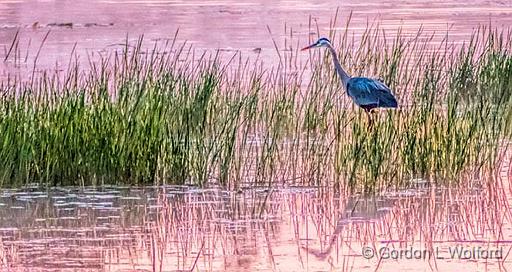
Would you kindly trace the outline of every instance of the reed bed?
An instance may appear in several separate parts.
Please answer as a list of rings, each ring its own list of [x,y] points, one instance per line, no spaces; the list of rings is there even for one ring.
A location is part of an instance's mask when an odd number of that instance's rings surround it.
[[[330,57],[322,51],[314,51],[305,56],[296,49],[304,42],[291,37],[285,41],[286,51],[277,51],[280,63],[269,68],[257,60],[249,60],[238,54],[227,56],[217,52],[198,53],[190,46],[172,41],[145,51],[142,40],[99,60],[91,60],[87,69],[73,61],[65,73],[45,73],[27,82],[11,79],[2,81],[0,104],[0,187],[14,187],[35,183],[40,185],[171,184],[220,185],[231,190],[239,190],[250,185],[327,185],[344,191],[372,193],[393,188],[410,186],[413,180],[422,179],[439,184],[457,184],[469,176],[472,183],[484,182],[480,175],[495,171],[501,163],[511,135],[512,103],[512,38],[510,30],[496,30],[483,27],[475,31],[472,39],[462,44],[451,42],[449,36],[435,44],[430,33],[403,33],[399,30],[392,36],[372,25],[356,40],[348,23],[344,30],[328,34],[339,52],[340,60],[351,74],[380,77],[395,91],[400,103],[399,110],[379,113],[375,128],[369,131],[364,115],[345,95],[333,70]]]

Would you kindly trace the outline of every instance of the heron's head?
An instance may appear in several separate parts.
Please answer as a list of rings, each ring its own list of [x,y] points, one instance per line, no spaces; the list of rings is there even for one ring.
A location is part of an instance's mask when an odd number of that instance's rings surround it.
[[[301,49],[301,51],[302,51],[317,47],[325,47],[330,45],[331,43],[329,39],[323,37],[319,39],[314,43],[306,47]]]

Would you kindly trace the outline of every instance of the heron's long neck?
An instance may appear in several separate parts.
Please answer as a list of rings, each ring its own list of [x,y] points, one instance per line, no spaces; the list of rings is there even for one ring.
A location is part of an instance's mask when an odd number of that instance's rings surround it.
[[[350,78],[350,77],[347,73],[342,67],[338,59],[336,52],[333,47],[329,46],[328,47],[328,48],[331,53],[335,67],[335,68],[343,83],[346,88],[348,81]]]

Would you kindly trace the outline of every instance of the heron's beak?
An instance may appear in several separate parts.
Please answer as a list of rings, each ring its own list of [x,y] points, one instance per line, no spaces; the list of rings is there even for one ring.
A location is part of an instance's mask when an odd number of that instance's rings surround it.
[[[317,44],[315,43],[316,44],[312,44],[308,46],[301,49],[301,51],[304,51],[310,49],[314,47],[316,47]]]

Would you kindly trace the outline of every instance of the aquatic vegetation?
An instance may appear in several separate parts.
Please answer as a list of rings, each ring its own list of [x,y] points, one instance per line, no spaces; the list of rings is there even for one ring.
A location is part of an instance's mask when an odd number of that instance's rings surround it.
[[[440,184],[456,183],[468,176],[477,183],[479,174],[495,170],[502,160],[511,134],[512,104],[512,37],[510,32],[480,28],[466,45],[451,43],[447,37],[439,44],[432,43],[429,35],[420,31],[412,36],[398,32],[391,43],[384,32],[369,26],[360,40],[350,39],[349,27],[341,34],[331,33],[330,37],[342,63],[352,75],[378,76],[395,91],[401,106],[398,110],[380,113],[372,130],[368,130],[364,113],[354,107],[343,92],[328,55],[312,51],[305,63],[297,48],[278,53],[282,61],[276,67],[265,67],[260,62],[247,60],[238,54],[228,57],[216,52],[206,52],[198,57],[188,45],[169,44],[143,51],[142,42],[92,63],[90,69],[74,63],[64,75],[47,73],[28,82],[4,81],[1,88],[0,109],[0,186],[19,186],[30,183],[45,185],[160,184],[219,184],[229,189],[237,190],[249,184],[270,185],[287,184],[325,185],[348,191],[374,192],[408,185],[412,179],[421,177]]]

